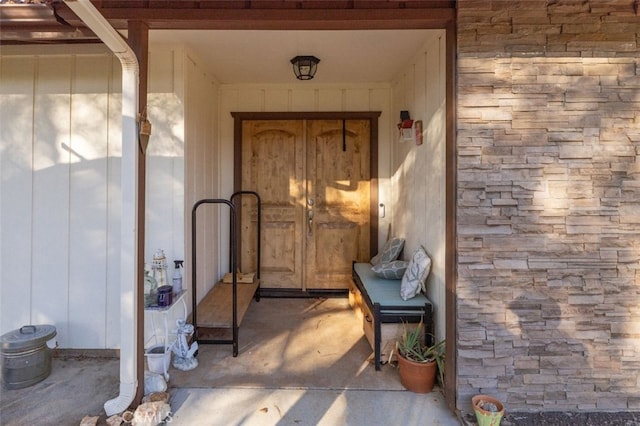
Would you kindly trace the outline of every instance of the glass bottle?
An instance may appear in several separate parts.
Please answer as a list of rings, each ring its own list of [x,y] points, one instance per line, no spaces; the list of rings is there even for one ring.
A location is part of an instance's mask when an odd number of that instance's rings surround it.
[[[157,300],[157,282],[154,277],[150,275],[150,272],[146,264],[145,266],[144,289],[144,304],[145,308],[150,307],[156,304]]]

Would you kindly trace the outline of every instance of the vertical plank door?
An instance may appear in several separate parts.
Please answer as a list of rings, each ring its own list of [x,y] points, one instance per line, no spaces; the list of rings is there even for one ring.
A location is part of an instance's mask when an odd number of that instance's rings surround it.
[[[262,243],[261,286],[265,288],[285,288],[302,289],[303,271],[302,238],[304,187],[304,164],[303,121],[288,120],[243,121],[242,136],[242,189],[255,191],[259,193],[262,203]],[[243,197],[241,218],[242,236],[240,262],[243,272],[255,271],[255,228],[256,212],[254,200]]]
[[[266,288],[299,289],[346,289],[349,280],[352,260],[363,260],[369,258],[370,240],[370,124],[368,120],[244,120],[242,128],[242,189],[259,192],[262,202],[262,258],[261,287]],[[256,210],[254,200],[243,198],[241,216],[241,263],[243,272],[255,271],[255,232]]]
[[[307,225],[305,235],[305,289],[346,289],[351,275],[351,264],[353,260],[368,259],[370,244],[370,127],[369,120],[313,120],[307,122],[307,164],[306,213]]]

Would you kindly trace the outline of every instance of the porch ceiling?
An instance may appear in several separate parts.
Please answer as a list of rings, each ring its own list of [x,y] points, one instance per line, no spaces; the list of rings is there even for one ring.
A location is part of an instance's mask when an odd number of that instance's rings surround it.
[[[297,82],[293,75],[289,61],[293,56],[311,54],[321,59],[314,83],[370,83],[390,81],[398,69],[408,61],[426,41],[435,28],[442,28],[442,23],[453,19],[455,2],[448,0],[413,0],[409,1],[357,0],[290,1],[284,0],[238,1],[234,0],[170,1],[101,0],[92,2],[112,25],[126,36],[128,20],[142,21],[150,27],[150,44],[186,44],[202,66],[221,83],[278,83],[289,84]],[[27,44],[97,42],[96,38],[62,1],[56,0],[29,1],[25,0],[0,0],[1,44]]]
[[[404,30],[400,31],[384,30],[326,31],[234,30],[151,30],[150,35],[150,44],[175,43],[184,43],[197,53],[197,59],[220,83],[275,83],[290,84],[298,82],[293,73],[290,59],[298,55],[313,55],[321,59],[313,83],[374,83],[391,81],[401,66],[405,65],[424,43],[432,30]]]

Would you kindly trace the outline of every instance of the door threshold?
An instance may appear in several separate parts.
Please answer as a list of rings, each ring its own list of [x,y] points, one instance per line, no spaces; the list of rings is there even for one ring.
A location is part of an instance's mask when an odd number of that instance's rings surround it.
[[[348,297],[348,289],[314,289],[310,290],[290,289],[266,288],[260,288],[260,294],[261,298],[336,298]]]

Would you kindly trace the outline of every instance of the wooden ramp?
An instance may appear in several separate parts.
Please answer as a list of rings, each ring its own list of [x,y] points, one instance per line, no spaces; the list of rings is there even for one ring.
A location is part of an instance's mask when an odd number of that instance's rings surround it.
[[[197,322],[198,327],[207,328],[233,328],[232,311],[232,299],[233,285],[220,281],[213,287],[197,306]],[[239,327],[254,296],[259,283],[257,279],[250,283],[237,283],[237,293],[238,325]]]

